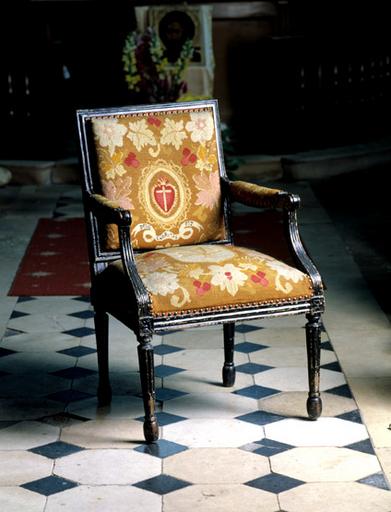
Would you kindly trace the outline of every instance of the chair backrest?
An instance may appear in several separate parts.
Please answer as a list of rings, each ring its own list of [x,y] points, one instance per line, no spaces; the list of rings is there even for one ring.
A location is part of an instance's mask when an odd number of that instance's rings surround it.
[[[90,193],[100,193],[110,200],[115,201],[122,207],[131,211],[132,219],[131,236],[134,249],[151,249],[216,241],[228,241],[230,237],[220,178],[226,176],[223,160],[219,126],[219,118],[216,100],[181,103],[77,111],[79,132],[86,190]],[[117,251],[119,246],[117,227],[108,225],[105,240],[101,245],[101,251]]]

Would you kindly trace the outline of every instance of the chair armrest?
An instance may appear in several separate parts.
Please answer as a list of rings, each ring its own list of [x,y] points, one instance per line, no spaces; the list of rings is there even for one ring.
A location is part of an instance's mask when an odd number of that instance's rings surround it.
[[[130,211],[122,208],[117,201],[110,200],[99,194],[87,194],[87,203],[92,212],[104,222],[116,224],[118,227],[120,246],[121,259],[124,271],[131,286],[129,291],[134,294],[135,303],[135,307],[138,311],[139,322],[143,324],[146,332],[152,332],[151,324],[152,320],[151,313],[151,307],[149,295],[138,273],[131,242],[130,234],[131,216]]]
[[[110,200],[103,196],[99,194],[89,194],[87,197],[87,202],[90,208],[95,215],[104,221],[108,223],[112,223],[120,225],[130,226],[132,220],[130,211],[122,208],[117,201]]]
[[[300,205],[300,200],[299,196],[277,189],[270,188],[242,181],[228,181],[230,198],[233,201],[239,202],[247,206],[263,208],[281,208],[291,210],[297,209]]]
[[[304,246],[299,233],[297,221],[297,210],[300,205],[300,196],[276,189],[269,188],[241,181],[235,181],[233,182],[226,182],[231,200],[236,201],[248,206],[264,208],[282,209],[286,236],[290,250],[300,269],[304,270],[309,276],[312,282],[315,294],[322,296],[323,290],[323,285],[321,277],[318,271]]]

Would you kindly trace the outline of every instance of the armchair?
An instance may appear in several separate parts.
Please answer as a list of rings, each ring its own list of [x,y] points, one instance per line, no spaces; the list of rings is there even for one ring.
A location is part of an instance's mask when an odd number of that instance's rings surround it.
[[[94,309],[99,373],[98,400],[101,405],[111,402],[108,356],[108,313],[134,331],[138,341],[138,358],[145,414],[144,433],[147,443],[158,439],[158,427],[155,411],[155,391],[152,337],[154,333],[214,324],[223,324],[224,358],[222,377],[224,386],[233,386],[235,379],[234,352],[235,321],[301,314],[307,315],[306,332],[308,360],[309,390],[307,409],[310,419],[316,419],[321,413],[322,405],[319,388],[321,314],[325,308],[321,277],[305,250],[299,236],[296,214],[300,201],[297,195],[240,181],[229,182],[224,169],[217,102],[209,101],[77,111],[77,116],[83,174],[83,192],[89,247],[91,278],[91,301]],[[260,208],[275,208],[283,211],[286,233],[296,265],[291,267],[269,255],[248,248],[236,246],[230,228],[231,203],[236,201]]]

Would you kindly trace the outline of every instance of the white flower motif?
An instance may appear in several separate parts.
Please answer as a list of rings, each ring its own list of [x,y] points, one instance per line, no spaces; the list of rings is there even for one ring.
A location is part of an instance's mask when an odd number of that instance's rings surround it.
[[[161,131],[161,138],[160,142],[165,145],[170,144],[174,146],[177,151],[182,144],[182,142],[187,136],[183,126],[183,120],[176,122],[170,119],[165,119],[164,126]]]
[[[193,246],[173,247],[161,250],[161,252],[177,261],[190,263],[211,262],[222,262],[233,258],[234,252],[225,246],[211,245],[198,245]]]
[[[214,124],[212,114],[209,112],[196,112],[190,114],[191,119],[192,120],[186,123],[186,130],[191,133],[191,140],[194,142],[205,142],[211,140],[214,132]]]
[[[306,277],[304,273],[299,270],[288,265],[268,255],[249,249],[237,249],[245,255],[250,256],[264,262],[267,266],[276,272],[275,283],[276,289],[281,291],[284,293],[290,293],[293,289],[292,283],[288,282],[283,283],[281,280],[282,278],[286,281],[290,281],[297,283],[301,281]]]
[[[211,265],[208,267],[212,274],[211,285],[219,286],[222,291],[226,289],[230,295],[234,296],[237,292],[240,285],[241,287],[248,278],[248,277],[236,267],[231,264],[226,264],[223,266],[215,265]]]
[[[145,145],[156,146],[157,144],[155,137],[152,131],[148,128],[146,119],[142,119],[138,121],[129,122],[129,130],[126,136],[129,138],[139,152]]]
[[[121,177],[122,176],[126,173],[126,171],[122,164],[118,163],[118,164],[113,163],[109,170],[107,172],[106,170],[106,175],[107,179],[115,179],[116,174],[117,175]]]
[[[93,122],[93,127],[95,135],[99,142],[102,147],[108,147],[110,155],[113,155],[117,146],[122,148],[123,144],[123,138],[127,130],[126,127],[119,123],[117,119],[94,119]]]
[[[197,267],[189,272],[189,276],[192,278],[197,279],[199,279],[204,273],[203,269],[201,267]]]
[[[140,273],[145,274],[159,270],[165,268],[166,270],[170,268],[167,265],[167,259],[162,256],[157,254],[153,252],[149,252],[144,255],[140,255],[136,256],[136,261],[137,267]]]
[[[305,275],[299,270],[289,266],[282,262],[271,258],[266,260],[266,265],[270,268],[276,271],[279,277],[283,277],[287,280],[294,281],[292,282],[297,283],[304,279]]]
[[[147,275],[143,276],[143,281],[146,287],[152,294],[157,295],[167,296],[168,294],[172,294],[175,290],[179,288],[179,284],[177,280],[177,275],[172,273],[166,272],[152,272]]]
[[[195,167],[201,171],[211,171],[213,167],[213,164],[210,163],[202,160],[197,160],[196,164],[195,162]]]

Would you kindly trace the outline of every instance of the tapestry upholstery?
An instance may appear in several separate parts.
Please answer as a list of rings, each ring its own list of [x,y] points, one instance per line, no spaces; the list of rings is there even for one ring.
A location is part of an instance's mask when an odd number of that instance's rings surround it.
[[[270,303],[289,302],[300,299],[310,298],[313,294],[310,278],[306,274],[272,257],[253,250],[230,245],[212,244],[205,245],[175,247],[145,252],[135,256],[138,272],[150,296],[152,307],[152,314],[156,316],[186,313],[195,310],[216,310],[239,306],[245,307]],[[109,266],[115,267],[117,272],[124,272],[120,259]]]
[[[96,147],[102,193],[108,200],[131,212],[132,217],[131,234],[132,246],[137,249],[152,249],[226,239],[222,208],[215,124],[212,109],[208,107],[168,111],[92,118],[92,124]],[[110,224],[107,228],[106,249],[119,249],[117,228]]]
[[[237,201],[245,205],[260,208],[276,208],[283,207],[289,198],[289,194],[278,189],[274,189],[243,181],[238,180],[230,182],[229,186],[231,201]]]

